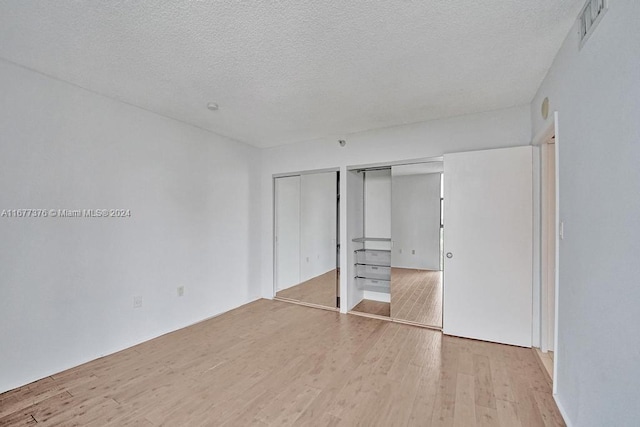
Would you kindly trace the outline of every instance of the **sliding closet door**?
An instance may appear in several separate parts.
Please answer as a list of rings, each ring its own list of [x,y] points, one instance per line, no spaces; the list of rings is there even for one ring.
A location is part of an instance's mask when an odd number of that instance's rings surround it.
[[[512,148],[444,155],[445,208],[444,213],[445,278],[444,303],[444,332],[447,334],[527,347],[531,347],[532,321],[532,147],[517,147]]]
[[[301,283],[316,278],[316,280],[325,279],[332,282],[332,286],[323,287],[318,285],[316,289],[322,289],[327,294],[318,297],[322,300],[310,301],[323,305],[335,306],[336,301],[335,286],[336,279],[337,215],[337,172],[332,172],[307,174],[301,176],[300,209],[300,265]]]
[[[391,317],[397,320],[440,328],[442,327],[442,273],[440,269],[441,179],[443,167],[442,161],[426,163],[392,166],[391,236],[393,244],[391,251]]]
[[[275,274],[276,292],[284,290],[300,283],[300,176],[278,178],[274,179],[275,215]]]
[[[332,308],[336,307],[338,294],[337,245],[337,172],[322,172],[275,179],[275,272],[276,294],[279,298]]]

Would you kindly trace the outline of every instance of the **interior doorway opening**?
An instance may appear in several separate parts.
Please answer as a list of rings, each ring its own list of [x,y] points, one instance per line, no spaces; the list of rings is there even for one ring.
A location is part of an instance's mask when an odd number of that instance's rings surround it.
[[[348,209],[352,235],[348,237],[353,253],[353,280],[350,287],[350,313],[368,315],[403,323],[438,329],[442,329],[443,281],[443,189],[442,176],[444,168],[441,158],[428,161],[358,169],[352,171],[347,182],[349,188],[351,205]]]
[[[540,347],[538,354],[542,363],[550,378],[553,378],[554,354],[555,349],[556,303],[557,271],[557,244],[558,228],[557,205],[557,177],[556,140],[555,133],[542,141],[540,154],[541,162],[541,205],[541,268],[540,331]]]

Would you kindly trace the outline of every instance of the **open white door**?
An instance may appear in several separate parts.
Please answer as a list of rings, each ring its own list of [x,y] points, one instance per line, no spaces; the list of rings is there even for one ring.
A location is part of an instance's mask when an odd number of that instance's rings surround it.
[[[532,146],[450,154],[444,156],[444,240],[445,254],[444,315],[443,330],[446,334],[520,346],[531,347],[532,340]]]

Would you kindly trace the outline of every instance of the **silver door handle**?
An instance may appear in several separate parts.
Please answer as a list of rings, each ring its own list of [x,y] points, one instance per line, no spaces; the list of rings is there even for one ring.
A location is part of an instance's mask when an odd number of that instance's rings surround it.
[[[452,252],[448,252],[446,255],[446,257],[450,259],[454,257],[453,256]]]

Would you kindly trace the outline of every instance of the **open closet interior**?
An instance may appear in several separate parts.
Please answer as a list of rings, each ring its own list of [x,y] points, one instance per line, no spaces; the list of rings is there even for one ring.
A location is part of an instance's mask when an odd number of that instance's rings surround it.
[[[391,168],[385,168],[376,170],[366,170],[359,172],[362,176],[362,201],[363,205],[362,216],[361,234],[351,240],[355,243],[354,254],[354,267],[355,271],[354,284],[357,289],[356,293],[360,300],[354,307],[354,311],[389,317],[391,297],[390,292],[391,266]]]
[[[438,328],[442,328],[442,178],[443,166],[441,161],[357,170],[349,172],[347,183],[350,195],[348,210],[350,252],[352,253],[349,298],[352,312],[387,317],[399,321]]]
[[[338,267],[339,251],[339,220],[339,172],[333,171],[280,177],[274,178],[274,206],[275,294],[277,298],[306,304],[335,309],[339,307],[339,271]]]

